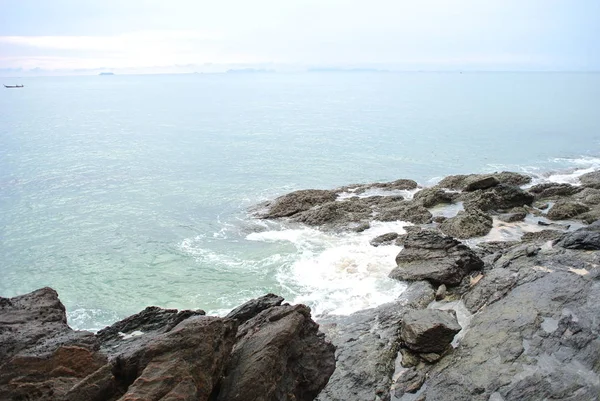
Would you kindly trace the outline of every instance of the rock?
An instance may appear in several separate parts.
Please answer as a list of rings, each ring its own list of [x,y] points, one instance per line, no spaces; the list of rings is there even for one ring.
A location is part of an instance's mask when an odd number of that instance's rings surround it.
[[[600,250],[600,219],[594,223],[586,227],[584,227],[573,232],[564,233],[555,243],[555,245],[563,248],[570,249],[596,250]]]
[[[443,357],[443,355],[438,353],[419,353],[419,358],[429,364],[432,364],[436,362]]]
[[[527,214],[526,212],[516,212],[514,213],[508,213],[500,214],[498,217],[499,220],[507,223],[514,222],[522,221],[526,218]]]
[[[531,177],[517,173],[511,172],[500,172],[502,173],[486,174],[456,175],[446,177],[439,182],[437,186],[457,190],[464,190],[470,181],[474,181],[491,176],[497,180],[501,184],[512,186],[520,186],[531,182]]]
[[[358,191],[363,192],[366,190],[375,188],[384,189],[389,191],[394,190],[411,190],[417,188],[417,184],[416,181],[409,179],[399,179],[391,182],[379,183],[367,184],[358,189]]]
[[[494,176],[485,176],[483,177],[478,176],[466,178],[463,190],[469,192],[482,189],[487,189],[496,186],[500,183]]]
[[[438,301],[442,300],[444,299],[446,295],[447,289],[445,284],[441,284],[436,291],[435,295],[435,299]]]
[[[462,239],[483,236],[487,234],[491,231],[493,224],[492,218],[484,213],[477,209],[468,209],[470,210],[460,211],[455,217],[449,218],[440,224],[440,230],[445,234],[453,237]]]
[[[404,242],[404,248],[396,257],[397,267],[392,270],[390,277],[399,280],[414,281],[427,280],[435,284],[458,285],[469,272],[483,268],[483,263],[471,249],[452,238],[441,235],[433,231],[424,230],[416,233],[409,233]]]
[[[447,192],[443,190],[438,187],[433,187],[429,188],[425,188],[414,194],[413,199],[416,202],[418,202],[427,208],[433,207],[439,204],[447,204],[452,203],[455,196],[454,194]]]
[[[60,346],[74,345],[91,349],[96,348],[96,341],[92,333],[72,330],[67,324],[67,319],[64,305],[60,301],[55,290],[46,287],[27,294],[11,298],[0,298],[0,359],[0,363],[9,359],[21,351],[26,351],[26,355],[39,355],[54,351]]]
[[[312,400],[327,381],[335,367],[333,346],[324,340],[305,305],[279,306],[284,299],[272,294],[250,301],[230,313],[233,319],[204,316],[204,311],[182,311],[150,307],[97,333],[75,332],[68,327],[64,308],[54,290],[46,288],[22,296],[11,298],[0,298],[0,335],[2,356],[0,360],[0,400],[88,401],[145,400],[185,400],[204,401],[220,399],[229,400],[239,397],[238,391],[244,391],[243,399]],[[236,337],[237,321],[244,322]]]
[[[542,183],[529,188],[529,192],[535,195],[536,199],[551,199],[573,195],[581,191],[583,188],[564,183]]]
[[[553,220],[562,220],[572,218],[589,211],[590,209],[589,207],[581,203],[571,201],[567,200],[558,200],[552,207],[547,214],[548,219]]]
[[[592,188],[583,188],[580,192],[576,193],[572,198],[576,201],[583,203],[589,206],[598,205],[600,204],[600,189]]]
[[[484,306],[494,303],[503,297],[516,285],[517,279],[517,274],[505,269],[497,268],[490,271],[475,285],[463,296],[463,300],[466,307],[471,313],[475,313]]]
[[[241,324],[247,321],[265,310],[276,306],[280,306],[284,300],[284,298],[274,294],[270,293],[260,297],[249,301],[231,311],[226,317],[234,320]]]
[[[447,220],[449,218],[445,216],[437,215],[439,216],[434,216],[432,219],[433,222],[440,224]]]
[[[483,211],[496,210],[503,210],[526,205],[531,205],[534,199],[533,195],[516,187],[500,184],[488,190],[479,190],[472,192],[463,194],[464,208],[469,209],[475,208]]]
[[[235,339],[236,324],[233,320],[197,315],[184,320],[166,333],[156,337],[152,341],[136,349],[128,348],[118,356],[112,371],[117,381],[125,382],[134,381],[120,400],[142,400],[151,399],[204,400],[208,401],[222,375]]]
[[[579,179],[582,185],[585,187],[600,189],[600,171],[592,171],[594,172],[587,173],[580,176]]]
[[[522,235],[521,241],[526,242],[542,241],[543,242],[552,241],[559,238],[563,235],[563,231],[545,229],[537,232],[527,232]]]
[[[374,246],[375,247],[383,245],[389,245],[393,244],[396,239],[398,238],[399,234],[394,232],[390,232],[376,237],[370,241],[370,245]]]
[[[376,220],[383,221],[406,221],[415,224],[426,224],[431,222],[432,214],[425,208],[417,203],[409,202],[403,202],[403,203],[392,208],[386,209],[378,213],[375,217]]]
[[[535,257],[519,257],[510,268],[519,275],[514,287],[501,298],[473,315],[459,346],[432,367],[423,386],[422,396],[428,401],[453,401],[464,400],[485,401],[497,399],[530,401],[544,399],[570,399],[593,400],[597,398],[600,388],[598,377],[600,362],[600,340],[597,334],[597,323],[600,319],[600,310],[595,306],[600,298],[600,286],[596,280],[600,273],[595,267],[600,259],[599,253],[565,250],[559,248],[540,253]]]
[[[346,201],[333,201],[303,212],[297,214],[293,216],[293,220],[312,226],[334,229],[347,227],[352,223],[359,223],[371,216],[371,208],[364,202],[357,198]]]
[[[414,351],[422,353],[442,353],[448,348],[454,337],[462,329],[457,321],[455,312],[433,309],[426,309],[422,310],[415,310],[407,312],[403,318],[400,335],[403,342],[406,347]]]
[[[519,173],[503,171],[505,172],[495,173],[494,176],[501,184],[512,186],[521,186],[529,183],[532,181],[532,177]]]
[[[347,316],[326,316],[320,319],[321,329],[336,347],[336,369],[325,388],[319,395],[317,399],[321,401],[379,400],[389,400],[396,357],[398,352],[399,328],[403,313],[409,309],[424,308],[434,299],[434,291],[427,282],[417,282],[411,284],[397,301],[371,309],[359,311]]]
[[[282,196],[266,204],[268,211],[258,216],[262,218],[275,218],[292,216],[300,212],[305,211],[322,204],[333,201],[337,198],[337,194],[335,192],[327,190],[300,190]]]
[[[310,309],[303,305],[283,305],[272,307],[263,311],[240,326],[238,330],[237,339],[224,375],[217,400],[227,401],[246,400],[285,400],[312,401],[326,385],[335,368],[334,346],[324,340],[323,335],[318,330],[319,326],[311,320]]]
[[[410,368],[405,370],[396,381],[394,388],[394,396],[398,398],[402,397],[406,393],[414,393],[418,391],[421,387],[425,379],[425,374],[421,371],[414,368]]]

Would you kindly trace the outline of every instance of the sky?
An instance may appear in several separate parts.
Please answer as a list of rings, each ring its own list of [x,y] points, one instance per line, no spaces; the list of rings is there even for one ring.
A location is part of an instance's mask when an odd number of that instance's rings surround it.
[[[600,71],[600,0],[209,0],[0,0],[0,72],[43,74],[65,72],[85,73],[102,70],[137,72],[167,72],[217,71],[235,67],[249,67],[279,70],[301,70],[309,68],[374,68],[390,70],[482,70]]]

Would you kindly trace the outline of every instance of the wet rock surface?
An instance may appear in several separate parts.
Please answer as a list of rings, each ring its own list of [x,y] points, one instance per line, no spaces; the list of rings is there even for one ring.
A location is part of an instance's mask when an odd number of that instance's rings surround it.
[[[327,382],[335,367],[334,347],[318,332],[318,326],[311,318],[309,309],[303,305],[281,305],[283,298],[270,294],[251,301],[232,311],[230,318],[208,317],[201,311],[182,311],[150,307],[94,334],[70,329],[66,322],[65,309],[54,290],[46,288],[22,296],[11,298],[0,298],[0,400],[96,400],[100,401],[123,400],[262,400],[267,399],[290,400],[313,400]]]
[[[440,224],[440,229],[444,234],[461,239],[471,238],[486,235],[491,231],[493,224],[493,219],[488,215],[477,209],[468,209],[470,210],[461,211],[454,217],[447,219]]]
[[[483,268],[483,263],[473,250],[453,238],[445,236],[433,231],[426,230],[415,233],[409,233],[403,243],[405,248],[396,256],[397,267],[392,270],[389,277],[400,280],[411,281],[427,280],[434,284],[458,285],[469,272]]]

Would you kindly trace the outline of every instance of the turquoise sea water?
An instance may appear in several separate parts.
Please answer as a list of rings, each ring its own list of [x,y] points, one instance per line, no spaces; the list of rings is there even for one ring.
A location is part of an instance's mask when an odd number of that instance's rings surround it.
[[[69,313],[70,323],[78,328],[96,329],[150,305],[181,308],[198,308],[221,313],[248,299],[269,291],[283,294],[288,300],[308,303],[317,313],[327,311],[344,313],[389,300],[405,287],[386,278],[397,249],[380,250],[368,246],[368,237],[395,227],[380,225],[364,235],[328,235],[300,227],[251,220],[245,210],[256,203],[296,189],[335,187],[351,183],[413,178],[425,186],[448,174],[502,170],[527,171],[542,180],[555,174],[566,177],[576,169],[600,169],[600,74],[514,73],[307,73],[303,74],[209,74],[187,75],[58,77],[3,79],[5,84],[24,83],[25,89],[0,89],[0,296],[14,296],[46,285],[57,289]]]

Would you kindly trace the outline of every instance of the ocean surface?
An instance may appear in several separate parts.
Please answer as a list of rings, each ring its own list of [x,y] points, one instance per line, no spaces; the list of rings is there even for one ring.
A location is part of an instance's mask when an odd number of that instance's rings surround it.
[[[300,226],[252,219],[247,210],[255,204],[299,188],[332,188],[346,184],[411,178],[426,186],[449,174],[509,170],[531,173],[539,181],[577,182],[578,174],[600,168],[600,73],[341,73],[289,74],[221,74],[5,78],[3,84],[25,84],[25,89],[0,89],[0,296],[11,297],[45,286],[55,287],[67,309],[70,323],[75,328],[96,330],[152,304],[172,308],[200,308],[220,315],[249,299],[271,291],[282,295],[290,302],[306,302],[316,313],[349,313],[394,299],[406,286],[387,278],[400,247],[370,247],[371,237],[401,228],[405,222],[377,223],[363,234],[328,234]]]

